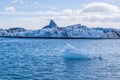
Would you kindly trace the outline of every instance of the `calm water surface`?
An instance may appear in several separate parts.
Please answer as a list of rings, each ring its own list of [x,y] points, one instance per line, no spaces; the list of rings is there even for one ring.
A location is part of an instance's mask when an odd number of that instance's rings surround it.
[[[96,40],[82,39],[56,39],[26,39],[8,38],[0,38],[0,80],[120,80],[120,40],[118,39],[107,39],[99,40],[101,39]],[[86,54],[87,57],[83,59],[74,59],[74,55],[71,56],[73,56],[72,60],[71,58],[69,59],[64,57],[65,51],[68,44],[74,47],[75,47],[83,52],[82,54]],[[93,58],[89,58],[88,54],[92,54]],[[102,58],[94,58],[94,56],[99,56]],[[86,58],[88,57],[89,59]]]

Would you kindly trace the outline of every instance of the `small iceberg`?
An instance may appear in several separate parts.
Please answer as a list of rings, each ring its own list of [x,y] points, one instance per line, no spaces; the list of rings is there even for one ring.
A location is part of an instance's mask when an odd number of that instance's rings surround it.
[[[102,57],[100,55],[93,52],[90,52],[86,50],[88,49],[84,50],[86,49],[82,50],[81,50],[75,47],[70,44],[67,44],[65,47],[64,54],[63,55],[65,56],[62,56],[66,59],[94,59],[99,58],[97,59],[102,59]]]

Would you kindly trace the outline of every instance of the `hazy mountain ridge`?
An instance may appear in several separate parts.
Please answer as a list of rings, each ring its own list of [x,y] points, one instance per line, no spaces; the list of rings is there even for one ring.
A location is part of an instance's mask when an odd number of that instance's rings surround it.
[[[89,28],[86,26],[84,26],[80,24],[72,25],[65,27],[58,27],[56,23],[52,20],[51,20],[49,25],[46,26],[41,29],[37,30],[25,30],[27,29],[17,27],[17,28],[4,29],[0,29],[0,36],[7,37],[5,36],[10,37],[40,37],[55,38],[120,38],[120,30],[111,28]]]

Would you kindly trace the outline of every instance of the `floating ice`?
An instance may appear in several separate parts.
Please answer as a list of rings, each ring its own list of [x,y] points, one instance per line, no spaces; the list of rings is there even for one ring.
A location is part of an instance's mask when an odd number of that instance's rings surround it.
[[[65,50],[63,56],[64,54],[64,58],[69,59],[95,59],[96,58],[101,59],[101,56],[100,55],[93,52],[90,52],[86,49],[82,50],[84,49],[79,49],[69,44],[68,43],[65,47]]]
[[[23,28],[17,28],[19,27],[15,28],[5,29],[0,29],[0,36],[16,37],[37,37],[44,38],[42,37],[53,38],[120,38],[120,31],[119,29],[107,28],[90,28],[86,26],[84,26],[80,24],[72,25],[64,27],[61,27],[57,26],[57,24],[52,20],[51,19],[49,25],[46,26],[41,29],[35,30],[27,30]]]

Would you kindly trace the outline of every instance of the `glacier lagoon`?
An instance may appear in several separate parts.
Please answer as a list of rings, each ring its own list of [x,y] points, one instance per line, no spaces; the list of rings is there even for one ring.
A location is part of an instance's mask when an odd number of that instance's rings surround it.
[[[0,80],[119,80],[120,78],[120,40],[118,39],[32,39],[22,38],[24,39],[16,38],[0,38]]]

